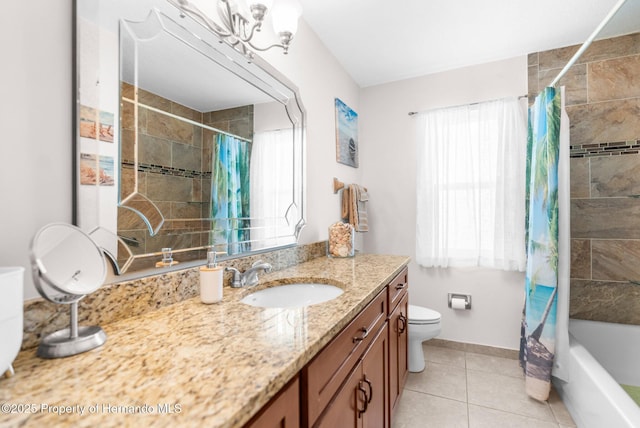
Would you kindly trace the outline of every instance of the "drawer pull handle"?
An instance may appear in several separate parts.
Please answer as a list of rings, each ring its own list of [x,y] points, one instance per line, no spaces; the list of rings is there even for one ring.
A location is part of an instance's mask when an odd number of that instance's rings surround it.
[[[371,381],[366,378],[366,376],[365,375],[364,381],[368,386],[369,390],[369,394],[367,402],[370,403],[372,399],[373,393],[373,391]]]
[[[364,397],[364,407],[362,410],[358,409],[358,418],[362,418],[360,417],[367,411],[368,407],[369,399],[367,395],[367,391],[363,388],[362,384],[362,380],[358,386],[358,390],[363,393]]]
[[[399,333],[402,334],[406,331],[407,322],[407,318],[403,315],[401,312],[398,318],[399,324],[398,330],[399,328]]]
[[[363,340],[368,336],[369,332],[366,327],[362,327],[361,330],[363,333],[361,337],[353,337],[353,343],[355,343]]]
[[[395,286],[396,290],[401,290],[405,288],[407,284],[408,283],[402,283]]]

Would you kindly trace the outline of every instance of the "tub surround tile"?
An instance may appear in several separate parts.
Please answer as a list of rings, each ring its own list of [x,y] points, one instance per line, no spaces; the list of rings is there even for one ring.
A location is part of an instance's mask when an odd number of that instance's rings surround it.
[[[572,279],[570,294],[570,317],[580,319],[611,322],[625,324],[640,325],[640,286],[629,282],[595,281]]]
[[[576,64],[582,64],[592,62],[605,60],[629,55],[640,54],[640,33],[635,33],[629,35],[594,41],[578,60]],[[538,55],[538,63],[541,70],[564,67],[571,58],[580,47],[580,45],[573,45],[567,47],[541,52]]]
[[[586,64],[579,64],[571,67],[563,77],[559,81],[557,87],[565,86],[565,105],[567,106],[586,103],[588,91],[587,86],[587,68]],[[550,84],[555,79],[562,69],[558,68],[539,71],[538,78],[538,87],[540,90]]]
[[[262,276],[262,283],[251,289],[224,289],[224,300],[218,304],[204,305],[195,297],[102,326],[108,338],[104,346],[86,353],[64,359],[46,360],[36,358],[34,349],[21,352],[14,364],[16,376],[1,380],[0,402],[72,405],[153,406],[156,410],[153,415],[135,416],[102,412],[81,416],[77,414],[59,415],[43,412],[28,416],[26,426],[58,424],[104,426],[142,422],[152,426],[203,425],[211,427],[238,427],[243,425],[363,308],[409,261],[408,257],[358,254],[353,259],[332,259],[322,257]],[[303,308],[280,309],[251,307],[240,302],[241,298],[272,283],[294,281],[326,281],[342,287],[346,292],[332,301]],[[158,414],[157,405],[179,403],[182,412],[172,415]],[[0,414],[0,425],[17,423],[22,416]],[[182,292],[192,295],[197,288],[192,281],[184,281]],[[158,278],[157,288],[177,286],[171,277],[165,276],[165,284]],[[165,289],[156,297],[159,302],[175,293]],[[150,304],[141,292],[142,307]]]
[[[574,45],[560,48],[541,52],[538,53],[538,64],[541,70],[558,69],[562,69],[579,49],[580,45]],[[582,61],[577,62],[582,64]],[[580,58],[584,58],[584,54],[583,56]]]
[[[571,238],[616,239],[640,239],[640,228],[637,220],[640,216],[640,199],[636,198],[617,197],[619,198],[571,199]]]
[[[591,279],[591,240],[587,239],[571,239],[571,271],[570,278],[587,279]]]
[[[636,55],[590,63],[588,73],[589,84],[589,102],[607,101],[611,100],[629,98],[640,97],[640,55]]]
[[[594,157],[590,159],[591,198],[605,197],[633,196],[640,195],[640,166],[640,155],[628,155],[626,156]],[[572,192],[572,197],[580,197],[574,196]]]
[[[538,84],[539,81],[538,76],[538,66],[529,64],[528,71],[528,100],[531,105],[536,95],[540,92]]]
[[[638,117],[640,113],[640,97],[622,100],[610,101],[579,105],[567,106],[566,110],[570,118],[570,136],[572,145],[578,145],[609,142],[617,142],[637,140],[640,135],[640,120],[627,120],[631,117]]]
[[[632,55],[640,54],[640,33],[634,33],[632,34],[595,41],[585,52],[582,57],[582,62],[594,62]]]
[[[617,281],[626,281],[629,279],[635,279],[640,280],[640,265],[637,260],[640,260],[640,240],[592,240],[592,280]]]
[[[570,192],[571,198],[590,198],[590,158],[570,158]]]

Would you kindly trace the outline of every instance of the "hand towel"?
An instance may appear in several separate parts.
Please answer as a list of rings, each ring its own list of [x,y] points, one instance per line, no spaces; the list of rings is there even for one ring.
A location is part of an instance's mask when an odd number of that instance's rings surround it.
[[[349,221],[353,226],[355,231],[360,232],[365,232],[369,231],[368,222],[368,218],[366,206],[369,196],[366,188],[356,184],[351,184],[348,189],[349,191]]]

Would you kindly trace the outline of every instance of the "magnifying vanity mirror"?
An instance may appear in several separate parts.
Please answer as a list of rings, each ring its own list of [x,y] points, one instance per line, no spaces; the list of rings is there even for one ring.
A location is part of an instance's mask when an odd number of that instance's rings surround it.
[[[78,327],[78,303],[82,298],[98,289],[104,282],[106,275],[106,265],[102,251],[90,237],[78,228],[69,224],[55,223],[44,227],[37,232],[33,239],[30,252],[34,283],[40,294],[47,300],[54,303],[70,305],[70,327],[53,333],[44,338],[38,347],[37,355],[44,358],[55,358],[69,356],[84,352],[102,345],[107,340],[104,332],[99,326]]]
[[[304,223],[303,180],[304,111],[296,86],[257,55],[250,59],[208,30],[199,17],[181,9],[178,2],[167,0],[76,0],[76,40],[77,132],[75,144],[75,223],[84,230],[99,230],[103,232],[92,236],[110,257],[117,273],[136,277],[203,263],[210,249],[229,258],[296,244]]]

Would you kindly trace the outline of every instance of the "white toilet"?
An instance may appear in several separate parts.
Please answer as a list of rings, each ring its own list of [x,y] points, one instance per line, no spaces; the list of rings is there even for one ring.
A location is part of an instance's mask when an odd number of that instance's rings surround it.
[[[408,312],[409,325],[408,338],[408,370],[411,372],[420,372],[424,370],[425,364],[422,342],[433,338],[439,335],[441,331],[441,314],[435,310],[413,305],[409,305]]]

